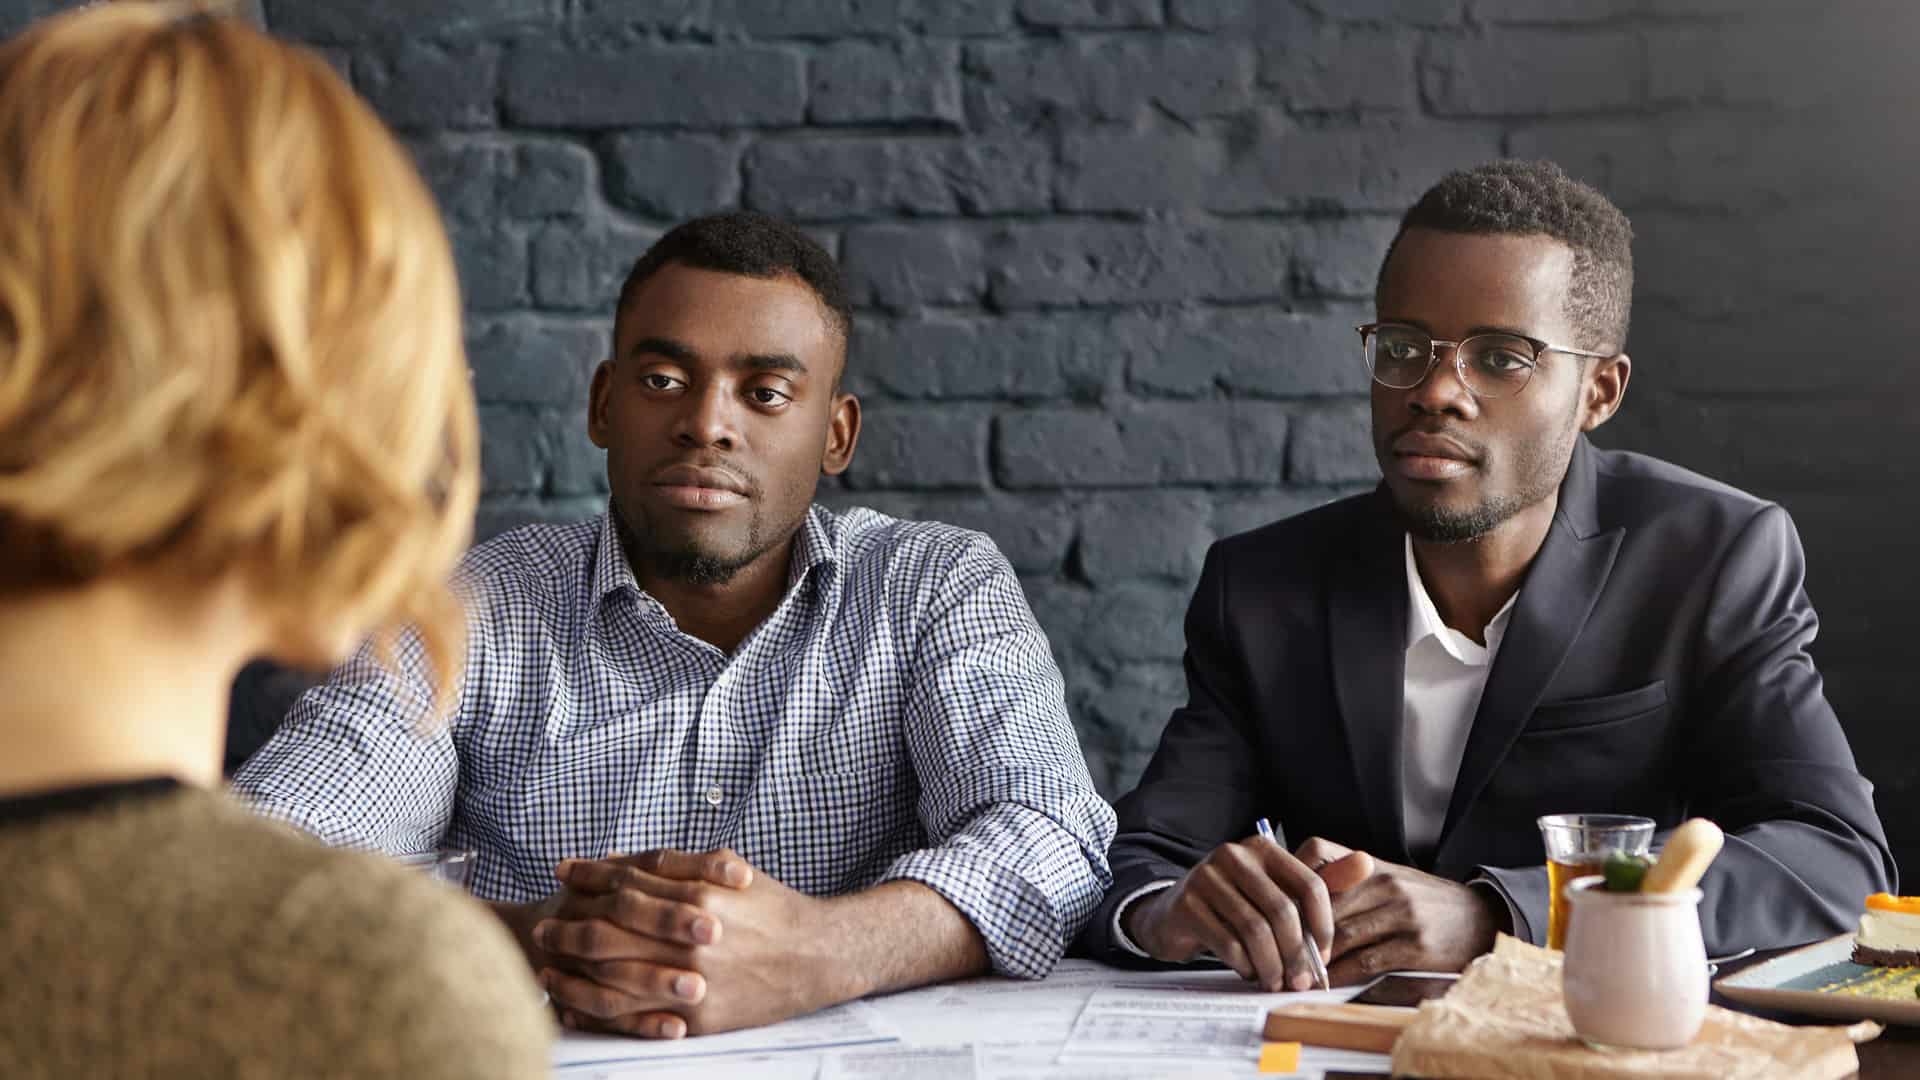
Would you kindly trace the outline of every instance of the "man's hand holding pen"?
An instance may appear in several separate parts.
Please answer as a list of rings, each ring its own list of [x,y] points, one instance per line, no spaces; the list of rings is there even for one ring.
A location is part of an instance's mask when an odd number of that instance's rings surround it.
[[[1304,936],[1310,932],[1325,957],[1335,945],[1334,895],[1359,884],[1372,873],[1373,860],[1364,853],[1352,852],[1317,868],[1258,834],[1219,846],[1171,887],[1133,904],[1125,914],[1127,934],[1148,954],[1163,961],[1186,962],[1208,950],[1244,977],[1272,990],[1312,988],[1316,983]]]
[[[1488,949],[1508,920],[1497,894],[1381,860],[1320,838],[1309,839],[1292,853],[1257,835],[1218,847],[1173,886],[1134,903],[1123,915],[1128,936],[1156,960],[1186,962],[1208,950],[1244,977],[1272,990],[1313,988],[1314,979],[1302,929],[1312,934],[1326,962],[1333,985],[1351,985],[1391,970],[1455,971]]]

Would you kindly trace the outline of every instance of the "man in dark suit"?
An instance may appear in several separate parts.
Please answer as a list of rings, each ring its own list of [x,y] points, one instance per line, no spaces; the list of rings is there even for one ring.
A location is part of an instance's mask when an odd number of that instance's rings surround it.
[[[1848,930],[1867,893],[1890,888],[1896,872],[1870,796],[1807,651],[1818,623],[1803,588],[1804,553],[1782,508],[1653,458],[1595,448],[1585,437],[1620,407],[1631,368],[1624,351],[1632,278],[1629,222],[1603,196],[1547,163],[1504,162],[1447,176],[1409,211],[1380,271],[1376,322],[1359,329],[1372,375],[1372,437],[1385,480],[1378,489],[1215,544],[1186,619],[1189,703],[1175,712],[1137,789],[1120,802],[1113,886],[1086,933],[1093,955],[1116,962],[1186,962],[1208,951],[1269,988],[1310,986],[1305,928],[1340,984],[1392,969],[1459,969],[1504,931],[1543,942],[1549,905],[1538,816],[1590,810],[1648,815],[1662,832],[1695,815],[1724,826],[1728,843],[1703,883],[1702,923],[1709,952],[1793,944]],[[1303,842],[1294,850],[1249,834],[1263,815]]]

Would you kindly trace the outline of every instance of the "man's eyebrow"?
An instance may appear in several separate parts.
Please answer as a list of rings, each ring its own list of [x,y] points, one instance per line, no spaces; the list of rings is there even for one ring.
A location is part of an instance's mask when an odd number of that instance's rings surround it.
[[[1524,338],[1532,338],[1532,335],[1522,330],[1507,326],[1489,325],[1482,325],[1469,328],[1468,336],[1484,334],[1500,334]]]
[[[645,337],[636,342],[629,351],[628,355],[654,354],[679,363],[694,360],[696,353],[684,344],[669,338],[653,337]]]
[[[1532,338],[1531,334],[1516,328],[1497,325],[1478,325],[1469,328],[1465,336],[1469,337],[1485,334],[1500,334],[1524,338]],[[1432,328],[1420,320],[1412,318],[1388,317],[1382,316],[1379,321],[1384,324],[1403,325],[1416,328],[1432,336]]]
[[[809,370],[796,356],[788,354],[748,354],[738,360],[739,365],[753,371],[776,372],[791,372],[804,376],[809,374]]]

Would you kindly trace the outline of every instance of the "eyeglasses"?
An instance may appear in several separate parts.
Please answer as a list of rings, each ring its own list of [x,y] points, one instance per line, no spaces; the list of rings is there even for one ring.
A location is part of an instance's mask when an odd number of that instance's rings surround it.
[[[1560,352],[1588,358],[1608,359],[1617,354],[1592,352],[1554,345],[1534,338],[1508,333],[1475,334],[1457,342],[1435,339],[1417,327],[1391,323],[1374,323],[1355,327],[1362,337],[1365,362],[1374,381],[1391,389],[1410,389],[1423,383],[1438,361],[1441,347],[1453,348],[1455,368],[1463,385],[1477,398],[1498,398],[1514,396],[1523,391],[1546,352]]]

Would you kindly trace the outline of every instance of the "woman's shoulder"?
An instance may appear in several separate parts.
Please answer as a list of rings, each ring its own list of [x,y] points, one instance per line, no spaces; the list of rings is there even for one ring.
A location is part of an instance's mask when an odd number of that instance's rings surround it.
[[[525,962],[504,928],[484,907],[439,882],[374,855],[328,848],[286,826],[260,819],[223,794],[187,789],[0,829],[0,857],[41,870],[0,883],[7,918],[0,921],[0,961],[27,974],[19,980],[0,980],[0,1026],[21,1038],[0,1038],[0,1075],[19,1066],[69,1066],[89,1075],[130,1073],[302,1075],[323,1061],[329,1075],[509,1078],[546,1075],[551,1025]],[[84,1008],[47,1013],[47,999],[84,1003]],[[96,1038],[100,1029],[119,1033],[107,1043]]]
[[[373,854],[320,847],[296,836],[285,836],[283,890],[262,927],[264,954],[290,966],[285,973],[294,997],[308,1004],[310,1022],[329,1029],[322,1040],[357,1054],[356,1074],[454,1077],[545,1075],[552,1027],[527,964],[505,928],[483,905],[447,885]]]

